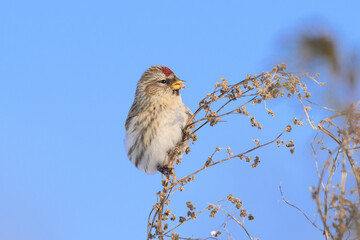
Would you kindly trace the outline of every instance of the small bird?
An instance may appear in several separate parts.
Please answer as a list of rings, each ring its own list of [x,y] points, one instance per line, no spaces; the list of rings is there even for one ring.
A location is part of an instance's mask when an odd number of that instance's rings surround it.
[[[183,103],[179,91],[185,87],[184,81],[179,79],[170,69],[164,66],[156,65],[146,70],[140,79],[137,85],[134,101],[128,114],[125,125],[126,133],[125,143],[128,157],[135,165],[138,168],[149,174],[155,173],[159,171],[163,173],[166,171],[169,160],[168,151],[175,147],[178,142],[182,140],[184,127],[192,114],[191,110]]]

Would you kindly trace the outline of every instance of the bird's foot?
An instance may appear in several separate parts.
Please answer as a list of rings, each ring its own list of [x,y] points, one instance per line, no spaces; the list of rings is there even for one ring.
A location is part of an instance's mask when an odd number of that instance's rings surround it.
[[[169,168],[169,167],[165,165],[161,166],[159,165],[157,168],[158,171],[163,174],[166,175],[170,173],[171,175],[173,168]]]

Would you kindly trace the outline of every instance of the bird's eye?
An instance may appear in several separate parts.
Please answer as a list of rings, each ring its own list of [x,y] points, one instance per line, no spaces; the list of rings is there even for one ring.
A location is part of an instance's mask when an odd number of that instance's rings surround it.
[[[165,80],[161,80],[160,83],[164,84],[168,81]]]

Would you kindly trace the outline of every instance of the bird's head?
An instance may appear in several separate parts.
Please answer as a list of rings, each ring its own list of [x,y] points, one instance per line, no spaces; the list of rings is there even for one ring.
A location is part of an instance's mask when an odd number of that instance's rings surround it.
[[[149,96],[162,96],[166,97],[173,96],[179,96],[179,90],[186,86],[182,83],[186,81],[181,80],[168,68],[164,66],[156,65],[146,70],[142,76],[138,83],[138,88]]]

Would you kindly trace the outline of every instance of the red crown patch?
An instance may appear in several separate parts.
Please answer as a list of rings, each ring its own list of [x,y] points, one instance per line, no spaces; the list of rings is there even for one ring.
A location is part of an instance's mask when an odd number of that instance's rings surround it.
[[[163,66],[161,70],[162,70],[163,73],[167,76],[172,75],[170,74],[174,74],[170,69],[164,66]]]

